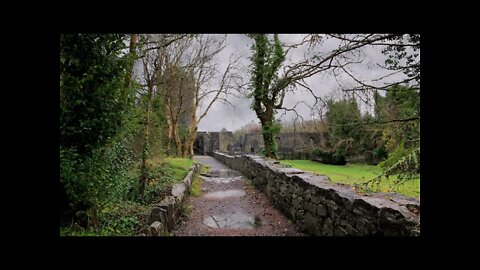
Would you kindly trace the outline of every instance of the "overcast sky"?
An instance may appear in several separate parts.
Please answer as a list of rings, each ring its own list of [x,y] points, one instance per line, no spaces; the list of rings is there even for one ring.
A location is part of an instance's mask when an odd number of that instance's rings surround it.
[[[199,131],[219,131],[223,128],[233,131],[251,122],[259,123],[254,111],[250,108],[251,100],[245,97],[239,98],[230,95],[228,99],[234,106],[224,103],[217,102],[210,109],[208,113],[202,120],[199,126]],[[381,48],[370,46],[363,49],[364,57],[365,57],[361,64],[352,65],[350,69],[357,77],[366,80],[377,78],[387,74],[385,70],[377,66],[376,63],[383,64],[386,58],[381,52]],[[219,56],[220,66],[223,70],[228,63],[229,55],[233,53],[242,57],[241,61],[244,68],[247,68],[250,62],[252,39],[244,35],[238,34],[230,34],[227,38],[228,45]],[[335,91],[340,93],[338,81],[331,74],[319,73],[305,80],[317,96],[323,97]],[[287,92],[284,102],[284,106],[290,108],[294,106],[298,101],[304,101],[311,105],[316,101],[306,89],[298,89],[293,92]],[[306,46],[290,50],[286,58],[285,64],[294,63],[305,57],[306,50]],[[301,41],[305,35],[301,34],[282,34],[278,36],[284,44],[290,45]],[[338,46],[338,40],[329,39],[325,41],[323,45],[318,47],[317,53],[327,53]],[[305,120],[318,116],[316,115],[312,116],[312,111],[306,106],[301,104],[296,107],[298,113],[303,116]],[[288,113],[282,117],[282,121],[292,120],[296,116],[292,113]],[[402,79],[404,74],[400,74],[383,81],[385,82]],[[348,85],[350,78],[343,76],[339,81],[344,85]],[[277,114],[277,119],[284,111],[280,110]],[[245,73],[246,79],[249,76]]]

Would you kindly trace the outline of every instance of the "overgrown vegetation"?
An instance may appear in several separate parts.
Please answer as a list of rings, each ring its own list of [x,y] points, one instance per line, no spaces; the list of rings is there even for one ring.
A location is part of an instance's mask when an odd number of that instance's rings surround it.
[[[262,226],[262,221],[259,215],[255,215],[254,217],[254,221],[253,226],[254,228],[258,228]]]
[[[329,100],[327,116],[329,128],[330,143],[333,147],[332,155],[347,157],[363,155],[366,161],[375,164],[380,162],[380,166],[383,170],[382,174],[371,179],[365,186],[379,185],[381,180],[395,174],[397,184],[407,180],[419,178],[420,168],[420,99],[418,90],[399,85],[394,85],[387,91],[385,97],[376,92],[374,96],[375,104],[375,112],[373,116],[367,113],[362,115],[354,98],[339,100],[340,101]],[[320,156],[319,160],[323,158],[328,164],[330,159]]]
[[[131,131],[135,124],[132,118],[133,87],[125,87],[124,80],[133,60],[121,50],[127,49],[124,42],[127,36],[119,34],[67,34],[60,36],[60,172],[61,218],[68,219],[76,216],[77,211],[85,214],[88,218],[83,225],[95,228],[99,225],[98,213],[108,202],[118,200],[123,188],[127,171],[133,159],[130,146],[131,138]]]
[[[168,158],[162,159],[158,158],[147,161],[147,178],[148,180],[144,196],[139,198],[143,203],[148,204],[158,202],[162,199],[164,192],[168,191],[173,184],[183,180],[187,173],[189,168],[193,165],[193,161],[189,159],[177,158]]]
[[[265,156],[273,158],[277,158],[277,148],[275,138],[280,131],[281,126],[277,123],[274,117],[277,108],[281,106],[283,102],[285,83],[278,80],[278,72],[282,64],[285,60],[285,54],[277,34],[275,34],[273,42],[270,42],[266,34],[254,34],[250,36],[254,39],[254,44],[252,47],[253,54],[251,58],[252,63],[251,80],[253,86],[249,97],[253,97],[252,107],[260,121],[262,125],[262,134],[265,146]]]
[[[143,224],[150,211],[150,207],[137,202],[127,201],[123,201],[120,203],[110,203],[104,206],[98,215],[99,223],[97,228],[85,228],[74,223],[69,226],[61,227],[60,232],[60,236],[133,236],[135,231],[137,231]]]
[[[192,183],[190,191],[190,195],[194,196],[195,197],[200,197],[202,193],[202,189],[201,189],[203,181],[201,177],[197,175],[193,180]]]
[[[183,203],[181,210],[181,215],[184,219],[188,219],[189,218],[192,211],[193,207],[192,205],[184,204]]]
[[[169,158],[169,156],[185,156],[176,143],[174,151],[167,146],[177,138],[185,139],[189,121],[196,121],[193,104],[194,91],[200,91],[200,84],[192,81],[196,73],[202,74],[202,68],[211,58],[194,61],[193,65],[183,66],[180,57],[190,46],[199,45],[207,47],[218,41],[219,51],[223,48],[219,39],[210,38],[208,43],[202,44],[205,38],[178,34],[165,35],[133,34],[60,34],[60,180],[59,187],[61,198],[60,221],[63,234],[96,234],[100,235],[121,234],[133,229],[140,221],[131,211],[141,213],[142,207],[161,199],[163,193],[173,183],[183,178],[192,160]],[[134,63],[143,65],[143,73],[133,69]],[[184,115],[176,110],[181,107],[191,113]],[[179,91],[188,84],[188,91]],[[178,74],[188,74],[188,80]],[[180,96],[185,97],[183,101],[176,102]],[[174,64],[169,57],[177,57]],[[206,83],[208,79],[196,77]],[[172,123],[173,115],[178,122]],[[167,81],[168,74],[172,79]],[[170,45],[173,49],[167,50]]]
[[[375,118],[367,113],[362,115],[355,99],[351,98],[336,101],[332,100],[327,101],[328,111],[326,115],[329,131],[330,145],[332,146],[331,155],[343,160],[348,156],[355,156],[364,155],[366,160],[371,163],[376,163],[386,157],[385,152],[379,151],[382,147],[381,134],[380,128],[374,128],[368,124],[363,124],[375,122]]]
[[[127,235],[133,235],[145,222],[151,208],[150,205],[159,202],[174,183],[182,181],[193,164],[193,160],[180,158],[157,158],[147,160],[147,176],[148,181],[145,190],[144,196],[139,197],[136,193],[138,187],[137,183],[140,172],[139,166],[132,166],[130,171],[126,175],[122,191],[117,196],[116,200],[109,201],[102,205],[101,210],[97,213],[98,223],[96,227],[86,226],[89,217],[85,212],[77,211],[78,218],[72,219],[69,224],[62,227],[61,231],[61,235],[81,236],[95,235],[102,236]],[[82,220],[86,221],[82,224]]]
[[[344,165],[346,164],[345,157],[337,152],[329,151],[325,151],[318,148],[317,148],[312,151],[312,159],[326,164],[340,165]]]

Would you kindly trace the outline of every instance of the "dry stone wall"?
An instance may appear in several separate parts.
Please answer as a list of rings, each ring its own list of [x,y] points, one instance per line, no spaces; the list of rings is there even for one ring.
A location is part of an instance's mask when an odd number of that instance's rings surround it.
[[[420,232],[420,202],[416,199],[393,193],[383,193],[361,194],[354,191],[350,186],[331,182],[327,176],[314,174],[291,168],[285,168],[274,162],[252,155],[232,156],[221,153],[215,152],[214,157],[231,168],[240,172],[251,180],[254,186],[265,193],[275,207],[281,211],[298,226],[301,231],[310,235],[323,236],[357,236],[374,235],[397,236],[418,236]]]

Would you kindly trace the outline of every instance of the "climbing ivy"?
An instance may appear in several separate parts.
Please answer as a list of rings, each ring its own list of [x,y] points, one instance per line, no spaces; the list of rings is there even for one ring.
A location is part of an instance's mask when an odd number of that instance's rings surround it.
[[[253,54],[251,58],[251,76],[252,88],[248,97],[253,98],[252,107],[256,113],[262,125],[262,131],[265,147],[265,155],[268,157],[277,158],[277,148],[275,142],[275,136],[280,132],[280,126],[276,123],[274,118],[276,111],[283,101],[282,92],[285,87],[281,86],[285,83],[278,80],[278,72],[282,64],[285,60],[285,54],[277,34],[274,35],[273,44],[268,38],[266,34],[256,34],[249,36],[254,39],[254,43],[252,47]]]
[[[98,222],[97,214],[104,203],[117,197],[121,196],[126,170],[131,162],[131,134],[135,124],[132,120],[132,113],[135,83],[128,88],[124,86],[125,78],[133,60],[125,51],[127,35],[119,34],[62,34],[60,38],[60,189],[62,196],[62,215],[68,217],[75,217],[75,213],[86,212],[90,225],[96,226]]]

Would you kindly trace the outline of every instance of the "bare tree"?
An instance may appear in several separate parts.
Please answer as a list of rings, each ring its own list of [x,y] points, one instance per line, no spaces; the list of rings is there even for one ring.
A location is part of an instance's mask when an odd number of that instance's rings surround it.
[[[156,82],[157,69],[162,65],[158,64],[160,59],[158,50],[145,55],[142,59],[143,69],[143,73],[146,84],[147,89],[146,110],[144,123],[144,143],[143,148],[140,175],[140,180],[139,193],[142,197],[147,181],[146,161],[148,157],[149,150],[148,143],[149,138],[150,116],[152,108],[152,100],[154,87]]]
[[[203,35],[197,40],[195,56],[193,58],[190,67],[191,72],[195,75],[195,91],[193,107],[190,124],[187,130],[187,135],[185,140],[183,156],[193,158],[193,146],[195,139],[198,126],[207,114],[214,103],[219,101],[229,103],[227,97],[233,90],[238,88],[242,81],[238,73],[238,62],[240,58],[233,55],[229,55],[229,61],[223,72],[219,67],[216,57],[225,47],[226,43],[226,35]],[[211,88],[206,87],[216,80],[219,80],[216,87]],[[205,109],[201,110],[199,105],[204,105]],[[197,111],[199,111],[199,116],[197,119]]]
[[[336,78],[341,90],[350,96],[354,96],[365,104],[373,106],[374,102],[374,93],[380,90],[390,91],[392,86],[400,84],[407,84],[411,90],[420,90],[420,59],[419,55],[420,45],[420,35],[394,34],[331,34],[325,35],[309,34],[298,44],[284,46],[286,54],[293,49],[302,48],[308,53],[304,58],[296,62],[283,66],[283,75],[278,79],[276,84],[271,85],[272,94],[278,96],[274,109],[295,113],[301,119],[295,108],[299,103],[289,108],[283,106],[283,101],[289,87],[293,91],[297,88],[307,90],[316,101],[313,105],[304,104],[311,109],[315,108],[323,113],[326,108],[326,101],[304,79],[321,74],[331,74]],[[381,48],[388,58],[385,64],[376,63],[376,66],[381,68],[387,72],[376,78],[365,79],[354,73],[351,67],[357,64],[364,64],[365,58],[363,51],[369,46]],[[318,51],[326,42],[337,43],[336,47],[329,51]],[[406,75],[392,81],[392,77],[402,73]],[[350,85],[346,84],[345,76]]]
[[[142,83],[141,86],[146,87],[146,110],[144,124],[144,136],[140,177],[139,190],[139,194],[143,195],[147,180],[146,161],[149,155],[149,140],[153,97],[155,93],[156,88],[158,93],[159,78],[161,77],[165,70],[166,55],[165,50],[169,46],[175,41],[179,39],[179,35],[142,35],[142,51],[140,54],[140,59],[143,67],[141,79]]]
[[[138,34],[131,34],[130,37],[129,53],[132,59],[132,64],[135,60],[136,56],[136,50],[138,38]],[[132,66],[128,71],[125,80],[125,88],[131,87],[130,86],[133,73],[133,63]]]
[[[178,69],[177,74],[183,74],[177,86],[185,87],[185,91],[177,91],[173,90],[169,91],[166,97],[166,105],[168,112],[168,120],[171,127],[173,140],[175,141],[177,156],[180,156],[180,149],[182,149],[181,155],[185,158],[189,157],[193,158],[193,147],[199,123],[203,120],[215,102],[224,102],[229,103],[227,97],[240,82],[237,66],[239,58],[230,55],[228,65],[223,69],[221,69],[218,56],[226,46],[226,35],[211,34],[199,34],[174,42],[169,48],[170,63]],[[178,133],[179,116],[185,119],[185,114],[189,114],[186,128],[186,132],[182,143]],[[178,102],[186,107],[178,106]]]

